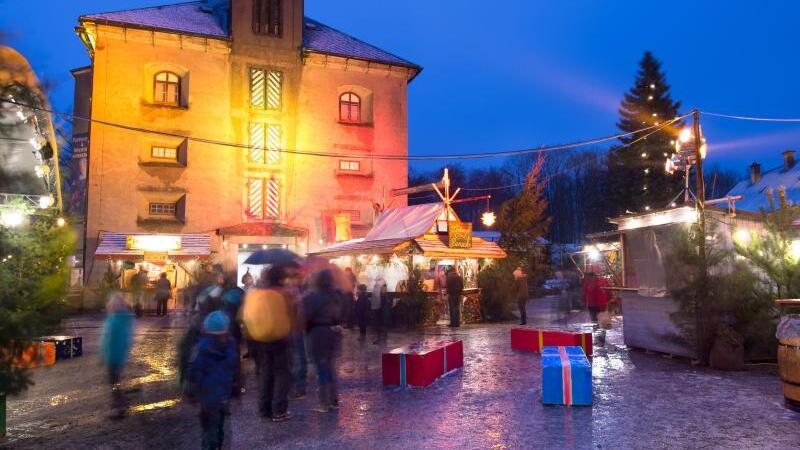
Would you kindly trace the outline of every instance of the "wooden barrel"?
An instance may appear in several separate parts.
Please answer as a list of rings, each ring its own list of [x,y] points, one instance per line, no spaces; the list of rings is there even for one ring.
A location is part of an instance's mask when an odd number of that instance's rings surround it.
[[[778,353],[779,375],[783,383],[783,392],[787,406],[795,410],[800,411],[800,337],[781,338],[779,342]]]

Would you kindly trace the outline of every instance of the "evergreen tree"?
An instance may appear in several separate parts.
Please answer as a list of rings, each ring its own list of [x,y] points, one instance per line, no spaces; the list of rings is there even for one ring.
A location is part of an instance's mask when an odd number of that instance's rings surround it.
[[[550,223],[550,219],[547,214],[547,201],[544,195],[544,184],[540,177],[546,160],[541,153],[526,177],[523,189],[514,197],[503,203],[498,218],[498,227],[501,233],[499,244],[510,256],[525,268],[528,274],[545,274],[542,266],[546,264],[545,257],[538,240],[547,233]]]
[[[682,124],[679,122],[653,132],[654,129],[626,136],[620,139],[622,145],[612,148],[608,156],[609,186],[608,204],[612,215],[624,214],[627,210],[634,212],[642,212],[648,208],[655,209],[664,208],[680,192],[682,181],[680,177],[666,174],[664,168],[666,157],[674,151],[674,140]],[[673,101],[669,92],[670,88],[661,69],[661,63],[647,50],[639,64],[639,69],[633,87],[625,94],[619,109],[620,119],[616,125],[622,132],[631,132],[655,125],[660,125],[678,116],[680,102]]]

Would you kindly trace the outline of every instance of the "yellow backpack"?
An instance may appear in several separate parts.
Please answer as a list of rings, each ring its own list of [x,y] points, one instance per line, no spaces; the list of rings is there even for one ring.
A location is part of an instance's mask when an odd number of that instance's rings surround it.
[[[286,295],[279,290],[271,289],[252,289],[246,294],[242,310],[242,322],[250,339],[260,342],[274,342],[287,337],[291,330],[292,324],[289,301]]]

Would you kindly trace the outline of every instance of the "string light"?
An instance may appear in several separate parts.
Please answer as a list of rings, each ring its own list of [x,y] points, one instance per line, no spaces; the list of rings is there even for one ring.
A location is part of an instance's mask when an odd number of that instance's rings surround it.
[[[491,158],[530,154],[569,149],[593,145],[615,140],[657,128],[659,125],[651,125],[635,131],[620,133],[613,135],[565,144],[538,147],[518,150],[446,155],[403,155],[397,154],[371,155],[369,159],[414,161],[431,160],[451,160]],[[12,104],[64,117],[137,132],[180,138],[190,141],[243,149],[257,148],[249,145],[194,137],[186,135],[131,126],[118,123],[84,117],[54,110],[21,103],[11,100],[0,98],[0,102]],[[346,154],[313,150],[302,150],[281,148],[275,150],[281,153],[294,154],[309,156],[339,158],[353,158],[364,159],[364,154]],[[683,119],[690,114],[685,114],[675,120]]]

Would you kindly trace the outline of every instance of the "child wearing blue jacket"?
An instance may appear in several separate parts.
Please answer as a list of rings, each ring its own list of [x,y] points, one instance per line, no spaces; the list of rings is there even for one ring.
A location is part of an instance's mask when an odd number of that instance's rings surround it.
[[[200,407],[200,420],[203,431],[202,449],[218,449],[222,447],[224,430],[224,421],[232,391],[238,362],[235,339],[229,333],[229,319],[225,312],[215,311],[208,314],[203,322],[203,333],[193,351],[189,362],[188,377],[190,385],[189,392],[192,400],[197,401]]]

